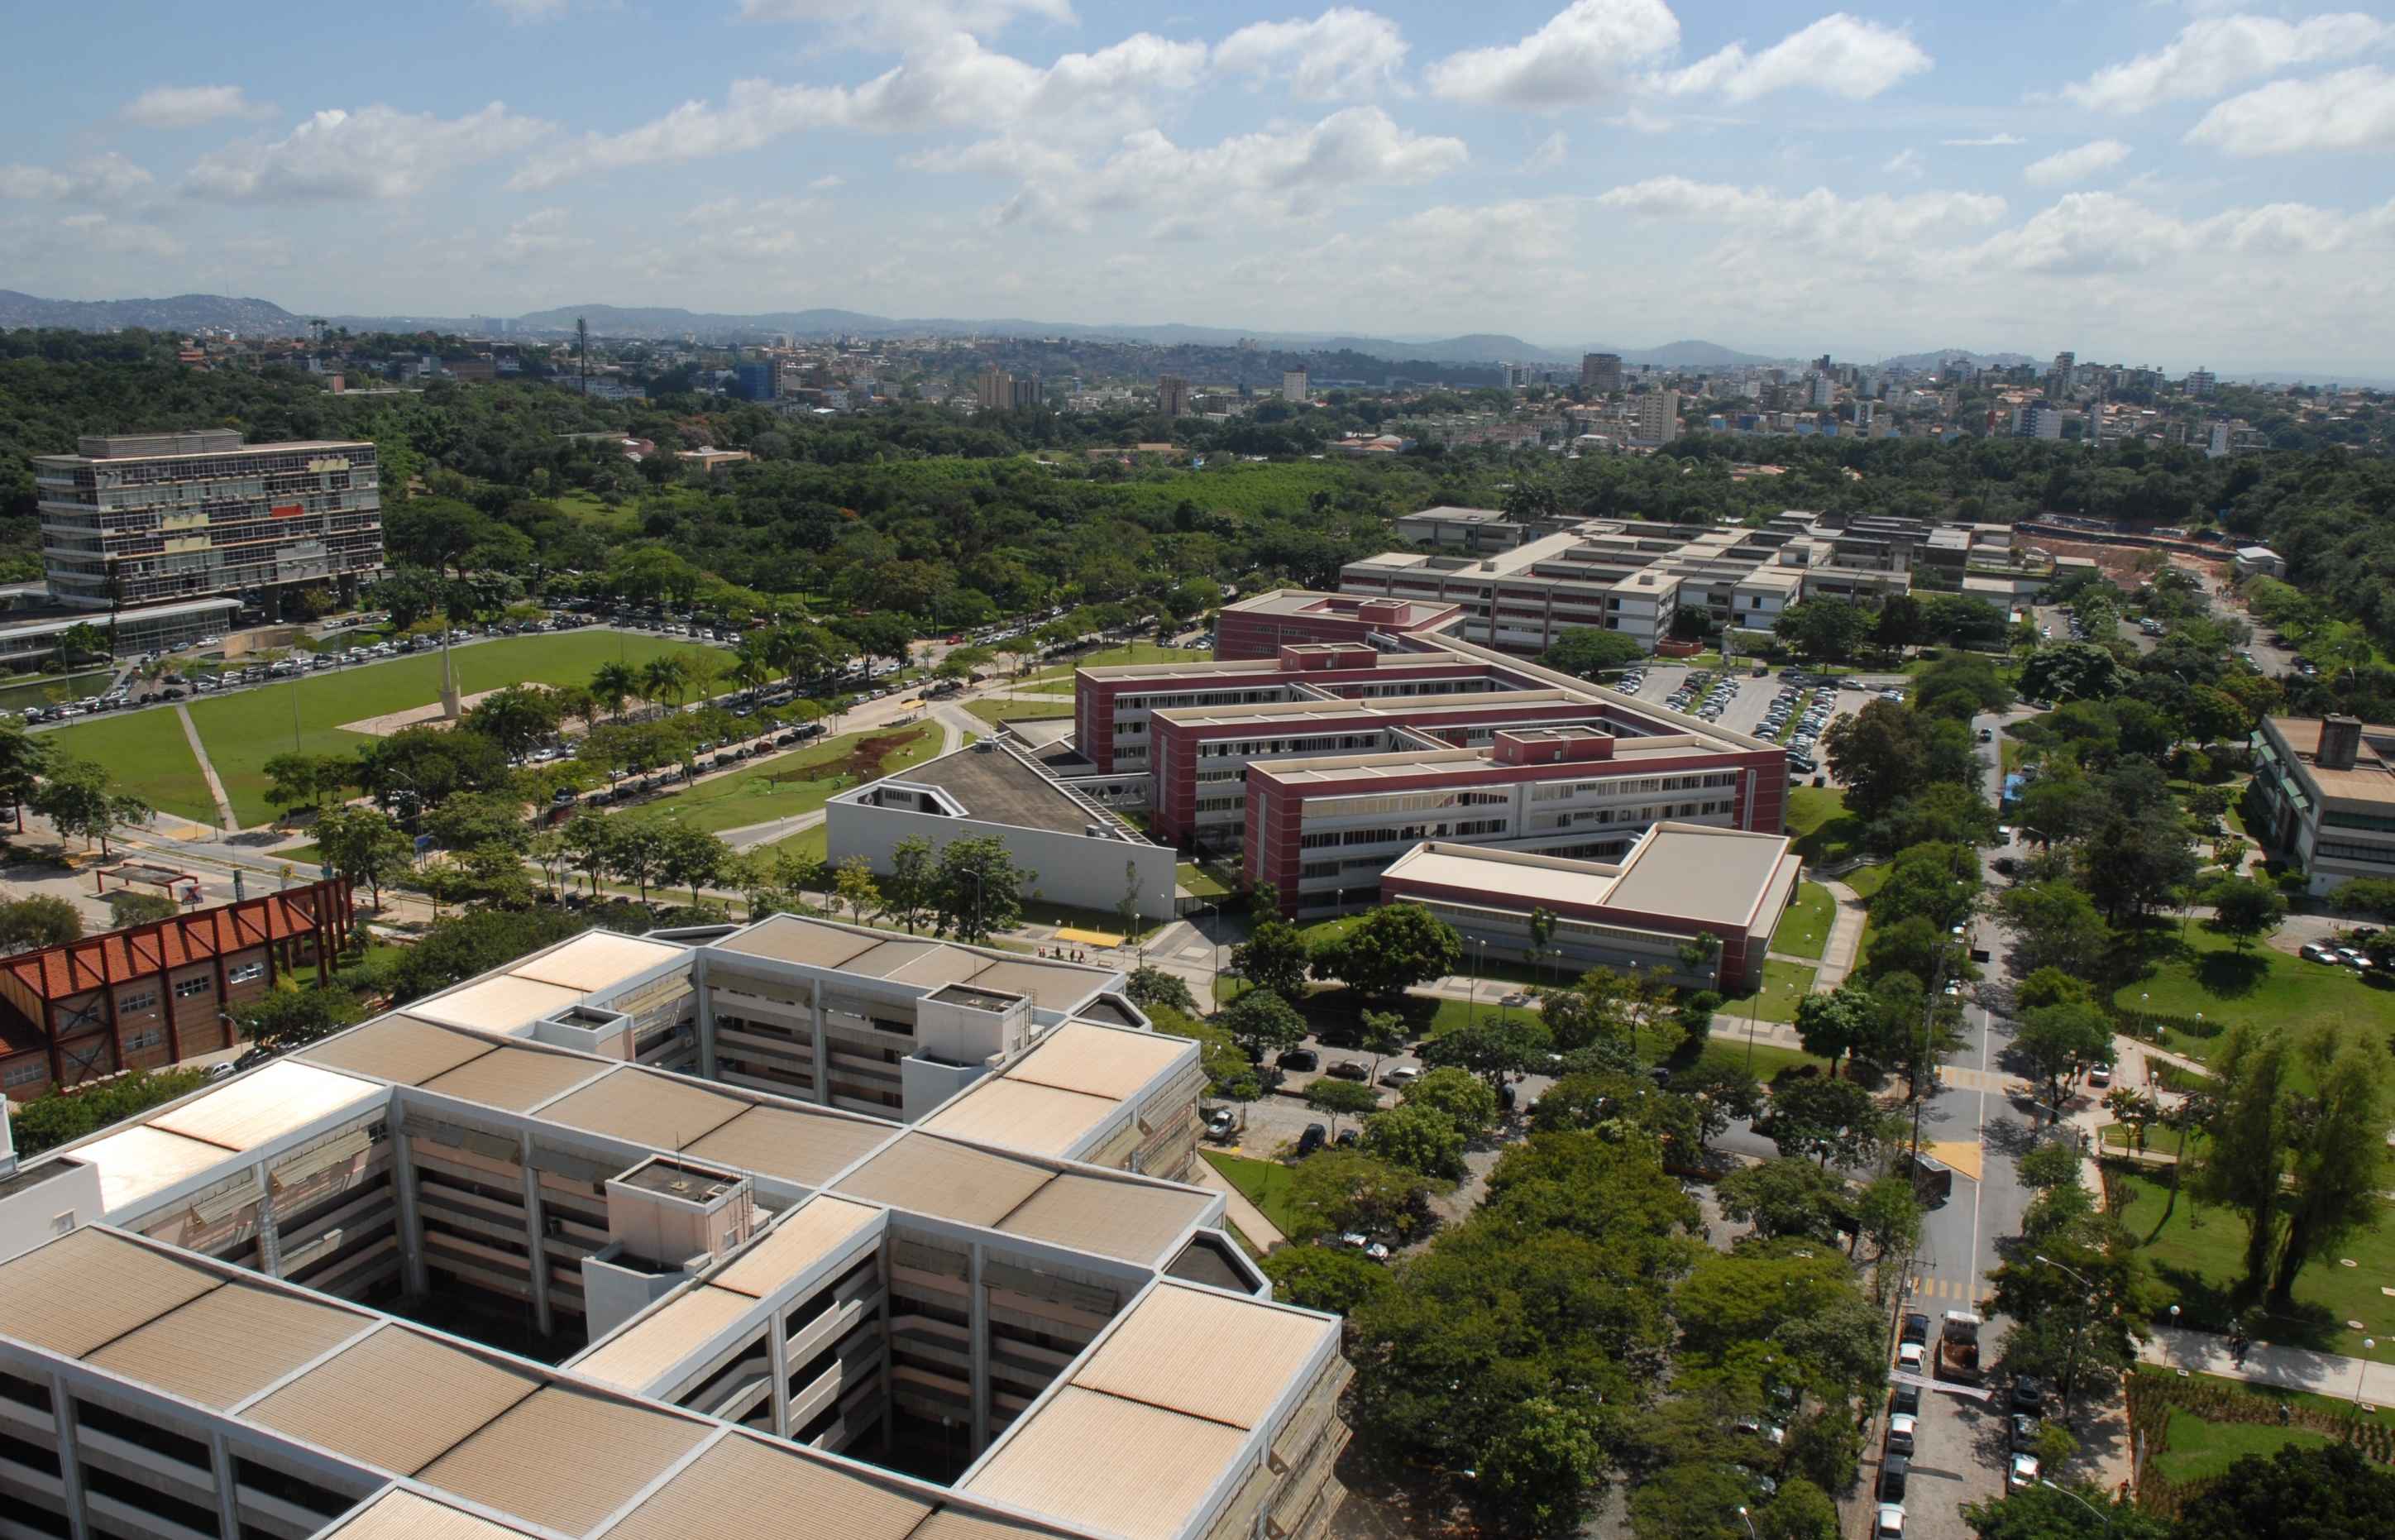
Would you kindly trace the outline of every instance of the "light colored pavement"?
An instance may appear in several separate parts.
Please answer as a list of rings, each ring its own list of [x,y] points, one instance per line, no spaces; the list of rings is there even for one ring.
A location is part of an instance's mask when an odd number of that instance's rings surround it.
[[[1857,962],[1868,915],[1864,900],[1851,888],[1841,882],[1823,879],[1821,884],[1836,901],[1837,909],[1832,932],[1816,972],[1815,990],[1826,992],[1836,989],[1849,976]]]
[[[226,831],[236,831],[241,827],[232,808],[228,794],[205,750],[194,722],[186,707],[178,701],[173,708],[217,809],[220,827]]]
[[[2241,1364],[2230,1351],[2227,1339],[2216,1334],[2158,1326],[2138,1352],[2142,1361],[2193,1373],[2198,1372],[2277,1388],[2307,1392],[2375,1404],[2395,1395],[2395,1363],[2264,1343],[2254,1343]]]

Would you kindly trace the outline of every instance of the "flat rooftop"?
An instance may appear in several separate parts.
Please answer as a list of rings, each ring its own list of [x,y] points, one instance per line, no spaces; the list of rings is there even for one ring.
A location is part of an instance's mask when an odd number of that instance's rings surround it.
[[[1280,590],[1225,605],[1224,614],[1253,614],[1292,617],[1308,617],[1356,621],[1357,605],[1392,602],[1406,604],[1405,617],[1393,623],[1401,628],[1422,625],[1454,609],[1451,604],[1290,590]]]
[[[1462,777],[1480,777],[1492,768],[1531,768],[1500,764],[1491,746],[1427,752],[1333,756],[1253,763],[1250,772],[1291,786],[1314,786],[1434,774]],[[1727,755],[1750,751],[1740,743],[1693,732],[1644,737],[1619,737],[1610,759],[1537,763],[1536,767],[1551,772],[1551,778],[1599,778],[1650,760],[1701,755]]]
[[[2325,769],[2317,762],[2323,724],[2321,719],[2273,716],[2267,720],[2324,797],[2355,802],[2395,804],[2395,726],[2362,724],[2351,769]]]
[[[1116,976],[1109,969],[872,930],[791,914],[772,915],[713,945],[717,952],[830,970],[854,972],[923,987],[927,993],[947,984],[961,983],[1028,996],[1039,1009],[1065,1012],[1081,1005]]]
[[[1266,724],[1278,727],[1299,727],[1311,723],[1376,724],[1396,724],[1396,718],[1411,715],[1475,717],[1495,711],[1513,711],[1543,704],[1555,706],[1562,714],[1604,711],[1608,704],[1591,695],[1556,688],[1505,691],[1484,691],[1379,698],[1259,702],[1158,710],[1154,715],[1183,727],[1229,726]]]
[[[1620,862],[1588,861],[1444,842],[1425,842],[1404,853],[1383,872],[1383,881],[1410,881],[1489,895],[1491,902],[1517,909],[1551,904],[1579,909],[1608,909],[1701,922],[1742,932],[1780,886],[1793,881],[1799,862],[1786,836],[1668,822],[1651,826]]]
[[[967,746],[891,778],[904,783],[934,787],[952,795],[973,819],[1080,836],[1092,822],[1106,822],[1038,770],[1001,746]]]

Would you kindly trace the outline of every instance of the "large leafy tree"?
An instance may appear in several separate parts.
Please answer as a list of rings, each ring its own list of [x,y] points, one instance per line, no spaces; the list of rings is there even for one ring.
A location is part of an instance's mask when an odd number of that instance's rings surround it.
[[[1245,991],[1222,1011],[1217,1019],[1237,1043],[1257,1061],[1303,1042],[1306,1034],[1305,1021],[1289,1002],[1270,989],[1251,989]]]
[[[92,761],[61,757],[53,760],[30,803],[34,812],[47,818],[61,836],[97,842],[105,856],[111,836],[121,828],[146,820],[152,811],[144,798],[123,789],[105,766]]]
[[[2306,1044],[2305,1055],[2313,1070],[2317,1093],[2293,1098],[2283,1125],[2288,1144],[2291,1195],[2283,1243],[2270,1280],[2269,1296],[2282,1309],[2291,1307],[2294,1283],[2304,1266],[2355,1233],[2375,1227],[2383,1212],[2388,1161],[2388,1106],[2386,1055],[2357,1034],[2332,1029]]]
[[[1563,631],[1539,660],[1546,666],[1586,680],[1634,662],[1645,654],[1641,644],[1626,633],[1582,626]]]
[[[1853,1202],[1846,1181],[1804,1160],[1782,1158],[1734,1170],[1715,1184],[1725,1215],[1736,1222],[1753,1224],[1755,1234],[1766,1237],[1801,1236],[1835,1243],[1840,1221],[1849,1214]]]
[[[1316,949],[1313,965],[1317,976],[1338,978],[1369,997],[1395,997],[1414,985],[1456,973],[1462,961],[1462,943],[1456,930],[1420,904],[1397,903],[1372,909],[1347,933]]]
[[[933,911],[938,929],[972,945],[984,942],[994,933],[1013,928],[1021,921],[1025,888],[1038,881],[1039,874],[1016,863],[1003,838],[992,835],[951,840],[940,851]]]
[[[1853,716],[1842,716],[1833,722],[1821,739],[1829,763],[1845,790],[1845,808],[1867,821],[1878,817],[1902,799],[1922,790],[1931,782],[1930,748],[1922,720],[1893,702],[1874,699]]]
[[[2120,693],[2125,680],[2118,661],[2109,650],[2090,643],[2070,643],[2039,648],[2023,666],[2020,689],[2029,699],[2059,702],[2073,700],[2106,700]]]
[[[1366,1153],[1396,1165],[1442,1181],[1462,1176],[1465,1137],[1445,1112],[1427,1106],[1403,1105],[1368,1116],[1364,1121],[1361,1145]]]
[[[2247,1454],[2204,1488],[2200,1500],[2187,1506],[2170,1540],[2366,1540],[2395,1533],[2395,1474],[2369,1463],[2351,1444],[2333,1444],[2318,1447],[2284,1447],[2267,1458]],[[2015,1540],[2005,1534],[1986,1540]]]
[[[2285,1167],[2286,1122],[2292,1056],[2290,1044],[2283,1032],[2240,1024],[2230,1030],[2214,1060],[2217,1102],[2196,1152],[2190,1188],[2195,1197],[2238,1212],[2247,1227],[2244,1275],[2247,1291],[2258,1291],[2268,1275],[2277,1245],[2283,1175]]]
[[[381,908],[380,888],[408,870],[414,859],[413,843],[390,816],[377,809],[364,806],[332,808],[320,817],[313,831],[324,860],[343,877],[368,884],[376,909]]]
[[[1247,940],[1231,948],[1230,962],[1232,971],[1255,986],[1271,990],[1288,1000],[1303,995],[1311,954],[1304,938],[1294,924],[1277,916],[1256,921]]]

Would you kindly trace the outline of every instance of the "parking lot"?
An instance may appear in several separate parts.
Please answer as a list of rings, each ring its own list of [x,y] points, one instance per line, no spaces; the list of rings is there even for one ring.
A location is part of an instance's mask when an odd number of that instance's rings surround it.
[[[1684,709],[1694,714],[1704,709],[1710,699],[1720,702],[1715,724],[1735,732],[1776,739],[1780,734],[1767,724],[1785,691],[1792,710],[1791,726],[1801,731],[1801,714],[1820,698],[1824,686],[1796,685],[1777,671],[1761,678],[1753,677],[1751,664],[1740,671],[1712,670],[1712,681],[1687,697]],[[1647,669],[1640,687],[1634,692],[1642,702],[1671,706],[1688,685],[1692,670],[1681,665],[1659,665]],[[1827,716],[1820,721],[1823,729],[1838,716],[1852,715],[1881,693],[1877,688],[1827,688]],[[1818,767],[1807,773],[1792,763],[1792,774],[1829,776],[1817,742],[1810,750]]]

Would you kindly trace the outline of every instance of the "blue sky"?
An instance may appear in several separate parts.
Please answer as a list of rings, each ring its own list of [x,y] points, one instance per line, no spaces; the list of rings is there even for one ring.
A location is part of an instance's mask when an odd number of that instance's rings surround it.
[[[1556,347],[1700,338],[1763,352],[1863,357],[1957,344],[2185,367],[2395,374],[2395,15],[2381,11],[2084,1],[1912,12],[1637,0],[1332,7],[1045,0],[422,0],[415,6],[127,7],[99,2],[13,16],[12,52],[46,67],[20,73],[0,110],[0,286],[73,299],[204,291],[260,296],[298,310],[460,314],[599,302],[742,311],[833,306],[893,314],[1202,324],[1408,336],[1500,330]]]

